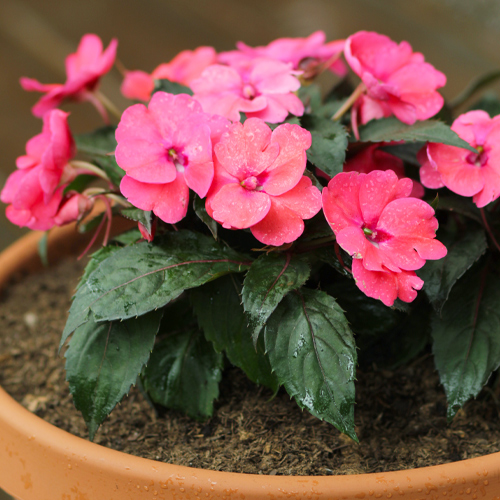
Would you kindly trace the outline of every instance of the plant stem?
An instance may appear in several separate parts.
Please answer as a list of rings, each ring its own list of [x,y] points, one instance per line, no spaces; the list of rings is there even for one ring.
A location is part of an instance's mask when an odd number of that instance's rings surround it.
[[[360,96],[364,92],[366,91],[366,86],[362,81],[356,88],[346,101],[337,111],[331,118],[333,121],[337,121],[347,112]]]
[[[495,237],[487,221],[485,213],[483,208],[480,208],[480,211],[484,226],[494,245],[499,252],[500,250],[500,246]]]
[[[105,108],[108,111],[119,120],[120,120],[122,114],[114,104],[103,94],[99,91],[97,89],[94,93],[97,98],[102,104]]]

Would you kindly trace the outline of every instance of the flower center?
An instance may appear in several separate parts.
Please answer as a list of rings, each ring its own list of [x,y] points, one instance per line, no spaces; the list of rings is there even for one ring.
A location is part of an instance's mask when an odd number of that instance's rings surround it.
[[[244,86],[242,92],[244,97],[251,100],[252,99],[255,97],[255,90],[253,86],[249,84],[248,84]]]
[[[167,149],[167,154],[170,159],[174,164],[178,172],[184,172],[186,164],[187,164],[187,157],[181,152],[177,150],[173,147],[171,147]]]
[[[259,186],[257,178],[255,176],[251,176],[249,177],[248,177],[240,183],[242,187],[250,191],[256,190],[257,189],[258,191]]]
[[[378,248],[379,246],[377,240],[376,242],[377,235],[377,231],[371,229],[367,227],[363,227],[362,229],[368,241],[373,245]]]
[[[466,160],[469,164],[476,165],[474,166],[481,167],[483,166],[487,163],[488,159],[488,154],[485,150],[483,146],[477,146],[478,153],[471,152],[467,157]]]

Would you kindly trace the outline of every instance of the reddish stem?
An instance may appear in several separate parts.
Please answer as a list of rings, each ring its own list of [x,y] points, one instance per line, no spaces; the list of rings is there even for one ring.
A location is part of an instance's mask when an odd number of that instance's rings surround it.
[[[485,213],[483,208],[480,208],[480,211],[484,226],[494,245],[499,252],[500,250],[500,246],[495,237],[487,221]]]

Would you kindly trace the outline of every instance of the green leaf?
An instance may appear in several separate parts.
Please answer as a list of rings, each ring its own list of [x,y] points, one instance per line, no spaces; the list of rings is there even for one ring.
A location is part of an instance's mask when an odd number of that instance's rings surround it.
[[[115,127],[111,126],[108,126],[98,129],[91,133],[75,136],[75,141],[78,151],[83,153],[95,162],[99,166],[103,169],[115,186],[119,187],[121,180],[125,173],[117,164],[114,155],[117,143],[115,137]]]
[[[96,431],[112,410],[135,383],[139,374],[149,358],[160,323],[163,311],[152,312],[139,318],[120,322],[105,322],[97,323],[90,321],[76,329],[69,343],[69,347],[65,354],[67,378],[75,406],[82,414],[89,430],[89,436],[92,441]]]
[[[240,272],[247,269],[249,263],[246,257],[215,242],[211,237],[189,231],[169,232],[157,245],[144,242],[121,248],[100,263],[96,269],[89,275],[87,282],[78,289],[71,307],[68,320],[62,336],[61,345],[70,334],[79,326],[89,320],[92,312],[95,321],[110,321],[138,316],[155,309],[162,307],[180,295],[184,290],[199,286],[211,280],[230,272]]]
[[[476,93],[480,90],[494,82],[500,78],[500,70],[494,70],[478,77],[472,80],[469,84],[456,98],[452,100],[450,104],[451,108],[455,108],[461,105],[465,102]]]
[[[38,254],[44,267],[48,267],[49,266],[48,255],[48,237],[49,231],[45,231],[39,241],[37,246],[38,252]]]
[[[298,96],[304,105],[305,111],[303,111],[307,114],[311,114],[316,112],[320,108],[322,103],[321,90],[317,84],[312,83],[308,85],[303,85],[299,88],[298,92]]]
[[[114,237],[113,241],[125,246],[133,244],[140,240],[144,239],[138,228],[134,228]]]
[[[229,275],[192,290],[191,295],[194,311],[198,319],[199,326],[204,331],[206,339],[212,342],[217,352],[225,351],[230,362],[244,371],[250,380],[260,385],[267,386],[276,392],[279,386],[276,375],[272,373],[268,357],[266,357],[262,339],[254,348],[252,340],[252,330],[248,327],[246,318],[241,302],[241,278],[236,275]]]
[[[166,93],[178,95],[179,94],[187,94],[191,96],[193,95],[193,91],[188,87],[176,82],[171,81],[167,79],[159,79],[154,81],[154,88],[153,93],[160,91],[166,92]]]
[[[388,146],[385,146],[380,149],[389,153],[401,159],[405,162],[411,165],[415,166],[420,167],[420,162],[418,161],[416,156],[419,150],[426,144],[422,142],[409,142],[411,143],[400,144]]]
[[[146,211],[133,207],[129,208],[125,208],[121,210],[121,214],[126,218],[139,222],[146,229],[149,234],[151,234],[152,226],[152,219],[153,215],[152,211]]]
[[[96,175],[80,174],[70,183],[66,186],[63,192],[65,195],[69,192],[74,191],[80,193],[84,191],[90,183],[96,180]]]
[[[355,370],[357,360],[355,342],[343,312],[334,299],[325,293],[317,290],[301,289],[300,291],[288,294],[279,305],[268,321],[265,331],[265,344],[273,369],[289,394],[294,397],[300,406],[308,409],[313,415],[330,423],[357,442],[358,440],[354,430]]]
[[[260,332],[270,316],[287,293],[301,287],[309,277],[310,271],[309,264],[290,254],[281,254],[271,253],[263,254],[253,262],[245,277],[242,295],[244,310],[248,315],[251,334],[256,344]]]
[[[203,420],[213,415],[213,402],[218,397],[219,391],[218,387],[221,379],[221,372],[223,365],[223,355],[215,352],[210,342],[206,340],[201,332],[197,330],[190,330],[169,335],[155,346],[148,364],[143,373],[142,379],[144,387],[153,401],[168,408],[182,411],[192,418]]]
[[[491,116],[489,117],[494,117],[500,114],[500,101],[495,93],[486,93],[480,100],[476,102],[471,106],[469,110],[482,110],[487,112]]]
[[[457,213],[482,224],[482,220],[480,211],[472,201],[472,199],[459,196],[447,196],[439,198],[439,202],[437,206],[437,211],[447,211]]]
[[[331,177],[342,172],[345,159],[345,154],[348,144],[346,129],[340,123],[312,115],[304,115],[301,120],[303,126],[311,132],[312,140],[312,145],[307,151],[307,157],[310,162]]]
[[[217,233],[218,225],[216,221],[209,216],[206,210],[205,205],[205,201],[201,199],[198,195],[194,194],[193,207],[194,210],[199,219],[205,224],[211,233],[215,240],[217,240]]]
[[[442,310],[441,317],[435,314],[432,323],[433,351],[437,368],[447,396],[448,404],[448,420],[452,419],[458,410],[467,401],[478,394],[490,376],[500,365],[500,315],[499,311],[500,297],[499,276],[486,267],[482,269],[475,266],[454,286]]]
[[[98,266],[102,261],[106,259],[121,247],[114,245],[108,245],[100,248],[95,252],[93,253],[89,261],[86,266],[83,274],[77,286],[77,289],[86,283],[90,275]]]
[[[423,289],[436,311],[439,312],[447,300],[451,290],[457,281],[485,252],[488,247],[485,232],[480,228],[471,228],[466,231],[462,231],[457,235],[452,235],[448,233],[438,234],[441,241],[447,247],[448,251],[447,255],[441,259],[433,261],[427,261],[424,267],[417,272],[418,276],[424,281],[424,285]]]
[[[477,153],[476,149],[462,139],[444,123],[434,120],[418,121],[413,125],[407,125],[401,122],[396,118],[382,118],[384,119],[374,120],[359,129],[361,142],[387,142],[394,141],[421,142],[429,142],[440,143],[467,149]]]

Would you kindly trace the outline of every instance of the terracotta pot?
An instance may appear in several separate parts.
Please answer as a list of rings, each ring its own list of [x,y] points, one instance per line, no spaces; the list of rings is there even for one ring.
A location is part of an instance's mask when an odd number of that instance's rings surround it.
[[[345,500],[405,498],[405,500],[468,499],[500,499],[500,453],[450,464],[403,471],[345,476],[296,477],[252,475],[209,471],[173,465],[135,457],[103,447],[72,435],[51,425],[28,411],[0,389],[0,487],[20,500],[90,500],[231,499],[236,500],[267,499],[334,499]],[[41,234],[31,233],[0,254],[0,289],[17,273],[35,270],[41,266],[36,247]],[[55,260],[65,254],[75,253],[83,243],[82,237],[76,237],[71,226],[52,231],[49,241],[50,254]]]

